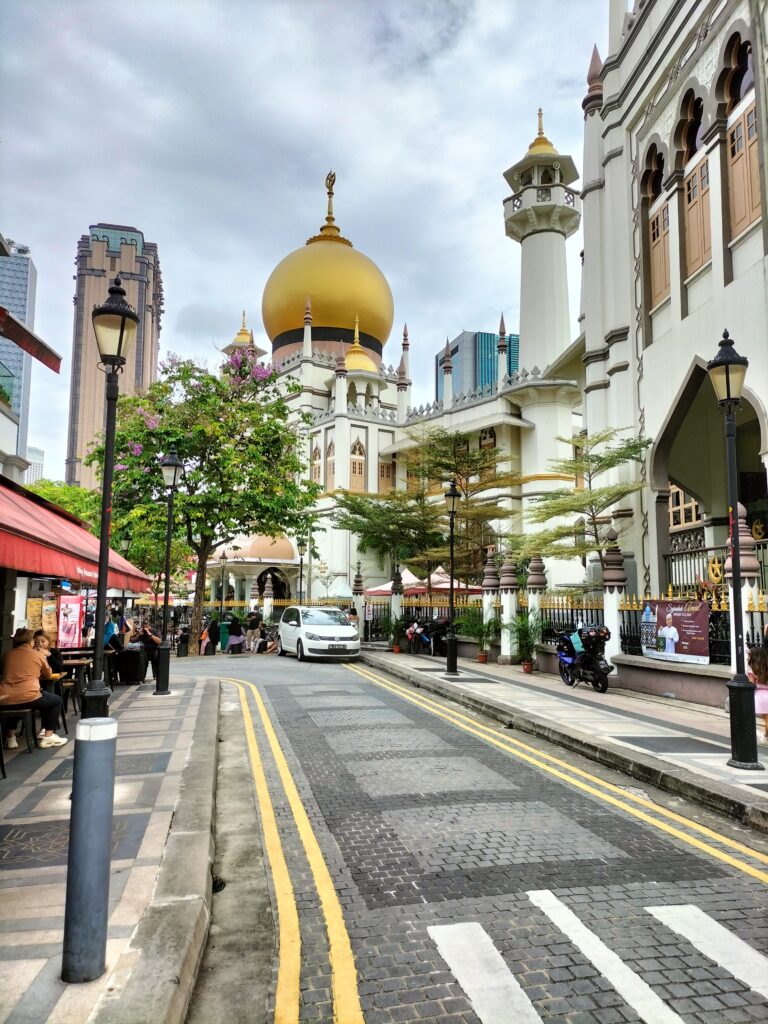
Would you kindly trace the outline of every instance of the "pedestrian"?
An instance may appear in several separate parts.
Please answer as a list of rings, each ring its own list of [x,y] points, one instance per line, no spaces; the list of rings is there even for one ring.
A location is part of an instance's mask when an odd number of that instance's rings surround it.
[[[749,678],[756,686],[754,699],[756,716],[761,716],[763,720],[763,739],[768,740],[768,650],[764,647],[752,647],[748,653]]]
[[[227,646],[227,653],[244,653],[246,640],[242,627],[237,616],[232,616],[229,626],[229,636]]]
[[[347,611],[347,618],[349,619],[350,623],[359,629],[359,617],[355,606],[350,606]]]
[[[262,616],[257,607],[251,612],[247,622],[247,631],[246,635],[248,651],[252,653],[256,652],[259,636],[259,631],[262,620]]]
[[[209,644],[208,650],[211,655],[215,655],[220,639],[220,626],[217,618],[213,616],[207,628]]]
[[[147,657],[147,659],[152,668],[153,679],[157,680],[157,669],[159,654],[158,650],[162,641],[159,632],[152,627],[148,619],[144,619],[139,630],[133,635],[132,640],[141,644]]]
[[[41,679],[52,679],[53,675],[44,651],[35,649],[33,630],[18,628],[13,638],[13,647],[3,658],[0,688],[0,698],[4,711],[31,709],[40,711],[42,726],[37,745],[43,748],[62,746],[68,741],[56,734],[63,703],[58,695],[41,691],[40,686]],[[18,745],[16,734],[18,719],[10,716],[5,720],[6,729],[5,744],[6,749],[16,749]]]

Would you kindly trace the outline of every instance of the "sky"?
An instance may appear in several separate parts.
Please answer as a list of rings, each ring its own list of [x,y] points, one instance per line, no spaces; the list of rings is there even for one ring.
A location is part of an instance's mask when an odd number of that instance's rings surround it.
[[[35,331],[63,357],[61,375],[34,364],[29,442],[46,450],[45,476],[63,480],[66,446],[76,243],[98,221],[135,226],[158,247],[165,293],[160,355],[171,351],[217,364],[217,348],[232,340],[244,309],[258,345],[269,348],[261,320],[262,290],[274,266],[324,223],[326,172],[336,171],[335,215],[342,232],[382,269],[394,294],[395,320],[383,361],[398,365],[403,322],[409,326],[414,405],[434,400],[434,354],[463,329],[495,331],[503,311],[508,332],[518,330],[520,245],[505,237],[502,202],[510,191],[501,174],[523,156],[536,133],[537,107],[543,107],[545,135],[581,168],[586,73],[594,43],[606,55],[608,0],[227,0],[139,0],[109,5],[97,0],[6,0],[0,13],[3,54],[0,70],[0,233],[29,246],[38,274]],[[567,241],[573,336],[577,335],[580,236]]]

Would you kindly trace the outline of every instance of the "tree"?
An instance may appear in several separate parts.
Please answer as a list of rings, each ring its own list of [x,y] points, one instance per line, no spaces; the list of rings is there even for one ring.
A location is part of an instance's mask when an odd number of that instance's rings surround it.
[[[396,491],[374,496],[342,492],[336,496],[336,506],[332,515],[333,523],[337,528],[352,531],[356,536],[359,551],[374,553],[381,570],[390,559],[394,563],[410,565],[422,561],[426,552],[443,542],[445,510],[427,495],[424,488],[414,492]]]
[[[610,509],[643,487],[641,482],[600,483],[600,478],[613,469],[632,462],[642,462],[647,447],[653,442],[649,438],[633,437],[618,439],[623,430],[608,428],[590,435],[577,434],[570,438],[557,438],[573,448],[571,458],[550,461],[551,472],[574,478],[574,486],[555,489],[539,496],[532,501],[527,517],[530,522],[538,524],[556,522],[543,531],[525,536],[526,548],[539,554],[567,558],[597,554],[603,570],[603,556],[608,543],[607,532],[611,527]]]
[[[28,489],[50,502],[60,507],[85,522],[92,533],[98,536],[100,526],[101,498],[100,492],[46,479],[42,479],[30,485]]]
[[[483,578],[487,546],[500,542],[500,523],[506,524],[504,544],[510,543],[514,518],[518,514],[511,508],[500,504],[500,498],[511,497],[511,490],[522,482],[520,477],[512,471],[511,457],[494,446],[481,447],[477,433],[454,431],[435,428],[411,434],[414,445],[402,453],[410,479],[434,501],[443,505],[443,493],[451,480],[455,480],[461,496],[457,504],[455,523],[455,566],[457,575],[468,582],[478,582]],[[430,562],[448,562],[449,547],[444,543],[424,553]]]
[[[330,588],[336,579],[336,575],[324,561],[319,561],[314,564],[312,571],[312,575],[324,588],[328,598]]]
[[[296,390],[296,384],[279,381],[274,372],[258,364],[250,350],[238,350],[226,361],[219,377],[193,361],[171,356],[161,365],[159,379],[142,395],[119,399],[113,501],[117,523],[130,516],[134,522],[156,523],[164,492],[159,459],[174,448],[184,467],[174,506],[175,535],[185,541],[197,560],[192,625],[192,636],[200,635],[207,564],[215,547],[230,542],[237,534],[255,532],[274,536],[292,530],[296,517],[314,504],[319,488],[305,480],[300,423],[291,425],[287,395]],[[103,463],[103,446],[92,451],[88,462]]]

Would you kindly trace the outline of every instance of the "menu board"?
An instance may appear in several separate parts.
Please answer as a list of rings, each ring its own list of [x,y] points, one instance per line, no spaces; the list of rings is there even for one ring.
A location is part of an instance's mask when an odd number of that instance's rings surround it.
[[[27,603],[26,610],[27,628],[31,630],[36,631],[42,628],[42,608],[43,602],[41,598],[28,598]]]
[[[57,638],[58,630],[57,603],[55,598],[43,598],[41,601],[41,627],[51,640],[55,643]]]
[[[709,664],[709,608],[706,601],[680,599],[676,600],[646,600],[641,620],[641,643],[643,654],[653,659],[701,664]]]

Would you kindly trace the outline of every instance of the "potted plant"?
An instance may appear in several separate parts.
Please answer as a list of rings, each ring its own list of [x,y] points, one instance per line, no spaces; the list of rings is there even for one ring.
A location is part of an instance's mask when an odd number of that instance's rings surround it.
[[[533,611],[526,615],[516,617],[509,623],[505,624],[505,628],[509,629],[514,639],[524,672],[528,674],[532,673],[536,647],[541,637],[541,623],[537,612]]]
[[[477,659],[479,663],[483,664],[487,663],[491,641],[499,636],[500,628],[499,622],[495,617],[484,622],[482,611],[477,608],[470,608],[456,621],[456,629],[463,635],[478,642],[478,650]]]
[[[392,650],[394,654],[399,654],[401,649],[400,644],[405,632],[407,625],[406,620],[402,617],[392,617],[390,624],[390,636],[392,644]]]

